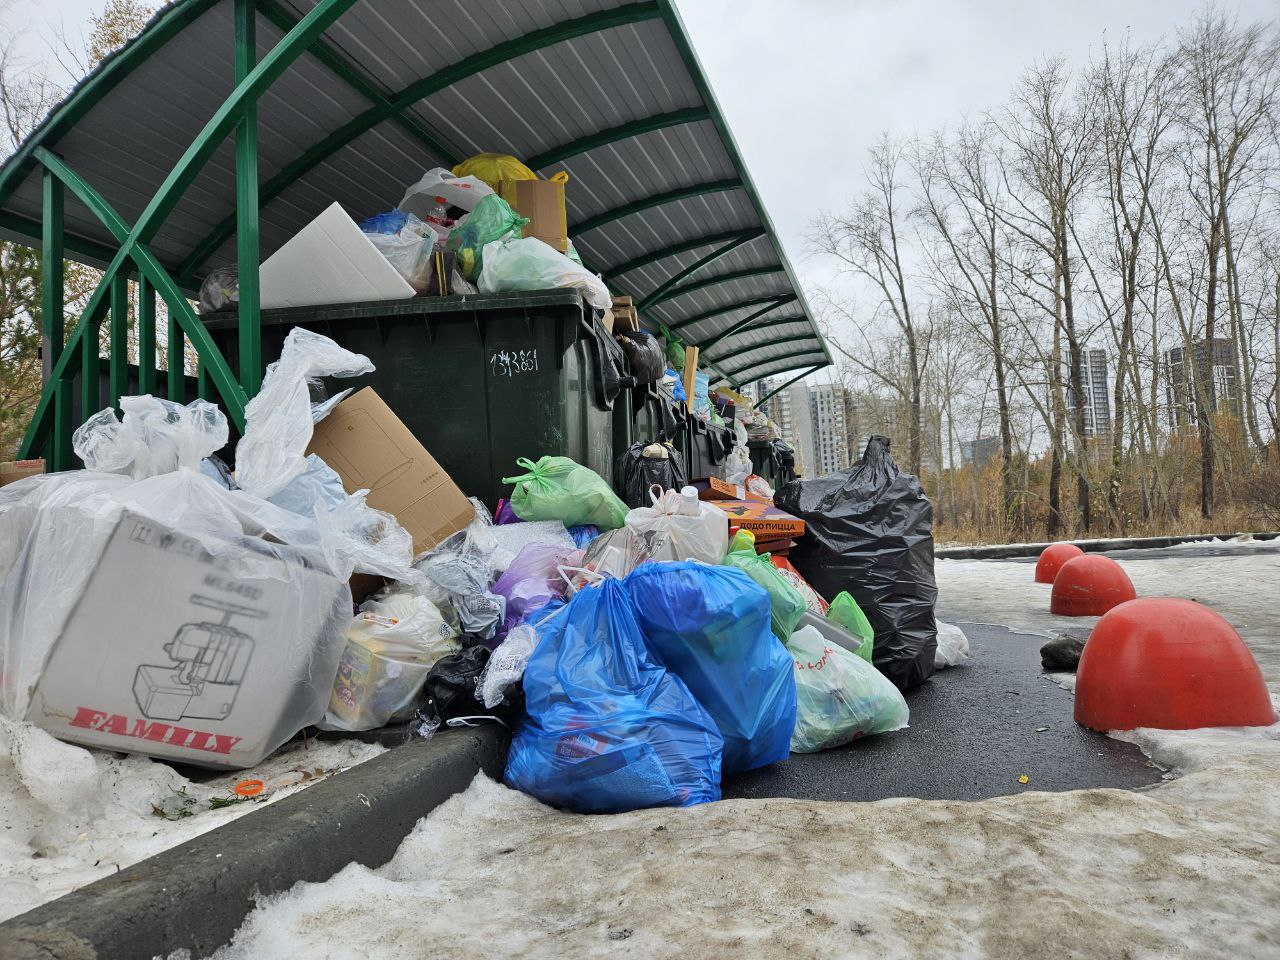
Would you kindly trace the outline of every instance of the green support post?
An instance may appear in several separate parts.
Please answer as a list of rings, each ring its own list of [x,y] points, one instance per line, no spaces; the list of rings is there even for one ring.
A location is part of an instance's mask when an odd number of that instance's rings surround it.
[[[73,381],[65,377],[56,381],[54,389],[54,425],[50,447],[49,460],[46,464],[46,472],[68,470],[74,468],[74,454],[72,440],[75,427]]]
[[[62,353],[65,340],[64,269],[64,194],[62,184],[47,170],[43,173],[42,188],[43,195],[41,320],[43,380],[47,385],[52,379],[55,365]],[[52,440],[46,447],[46,468],[56,471],[70,468],[72,410],[70,383],[61,378],[55,384],[55,421]]]
[[[211,384],[206,365],[202,359],[197,362],[197,398],[208,400],[212,398],[212,392]]]
[[[140,275],[136,287],[137,291],[138,391],[139,395],[154,394],[157,387],[156,354],[156,341],[155,290],[145,277]]]
[[[107,306],[107,299],[100,299],[92,314],[87,316],[87,325],[80,340],[81,398],[81,411],[79,419],[82,423],[100,409],[100,325]]]
[[[185,403],[185,340],[179,324],[171,309],[168,318],[168,361],[166,397],[170,400],[177,403]]]
[[[262,373],[262,350],[260,326],[258,164],[257,141],[257,105],[254,101],[246,109],[236,129],[236,176],[239,362],[239,381],[247,397],[252,398],[260,388]],[[238,86],[249,74],[256,64],[256,6],[253,0],[235,0],[235,81]]]
[[[127,392],[129,299],[128,275],[120,274],[113,278],[111,289],[108,365],[109,391],[108,406],[117,407],[121,396]]]

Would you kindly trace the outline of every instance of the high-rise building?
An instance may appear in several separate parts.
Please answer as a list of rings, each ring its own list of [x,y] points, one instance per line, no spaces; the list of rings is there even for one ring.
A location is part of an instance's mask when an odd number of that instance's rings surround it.
[[[1195,363],[1201,374],[1203,388],[1210,408],[1215,412],[1241,416],[1240,396],[1236,377],[1237,361],[1235,342],[1230,338],[1214,338],[1211,346],[1204,338],[1192,344]],[[1183,346],[1166,349],[1164,356],[1166,371],[1166,396],[1170,424],[1174,427],[1192,426],[1197,420],[1197,396],[1194,378],[1194,369],[1187,363]]]
[[[764,405],[764,411],[776,422],[782,433],[782,438],[794,448],[796,472],[809,477],[814,460],[813,422],[807,387],[802,383],[797,383],[774,394]],[[774,388],[768,381],[761,381],[760,390],[763,396]]]
[[[1111,421],[1110,393],[1108,387],[1108,357],[1105,349],[1086,349],[1082,358],[1082,385],[1085,396],[1084,411],[1084,436],[1089,437],[1107,436],[1110,432]],[[1067,413],[1074,418],[1076,403],[1070,377],[1064,370]]]
[[[845,469],[850,465],[848,434],[846,419],[846,401],[847,391],[840,384],[819,384],[809,390],[813,439],[812,462],[815,476],[824,475]]]
[[[988,436],[960,442],[960,451],[962,464],[966,465],[973,464],[979,472],[983,470],[993,462],[1000,453],[1001,441],[998,436]]]

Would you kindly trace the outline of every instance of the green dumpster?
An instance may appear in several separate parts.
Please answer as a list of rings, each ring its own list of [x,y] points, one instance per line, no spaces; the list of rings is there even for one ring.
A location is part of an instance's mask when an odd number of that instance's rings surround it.
[[[520,472],[515,459],[561,454],[590,467],[612,484],[616,426],[626,418],[614,405],[626,385],[624,353],[575,291],[552,290],[527,293],[414,298],[408,300],[267,310],[262,313],[263,359],[276,360],[288,331],[297,325],[324,334],[346,348],[367,355],[377,369],[368,376],[330,383],[331,389],[372,386],[467,495],[479,497],[490,508],[509,493],[499,478]],[[216,316],[205,321],[226,357],[235,358],[235,316]]]

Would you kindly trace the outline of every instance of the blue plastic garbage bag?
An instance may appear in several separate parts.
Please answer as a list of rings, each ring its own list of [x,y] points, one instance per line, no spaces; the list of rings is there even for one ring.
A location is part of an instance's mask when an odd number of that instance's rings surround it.
[[[523,676],[528,718],[520,723],[513,736],[504,779],[508,785],[557,807],[585,813],[611,813],[656,806],[685,806],[718,800],[723,742],[714,722],[680,679],[659,665],[646,647],[623,585],[608,579],[598,586],[579,591],[564,609],[537,622],[538,643]]]
[[[691,562],[646,562],[623,580],[645,639],[661,663],[683,681],[715,721],[725,741],[722,770],[726,774],[752,769],[787,758],[797,712],[797,697],[792,658],[770,629],[770,595],[740,570]]]

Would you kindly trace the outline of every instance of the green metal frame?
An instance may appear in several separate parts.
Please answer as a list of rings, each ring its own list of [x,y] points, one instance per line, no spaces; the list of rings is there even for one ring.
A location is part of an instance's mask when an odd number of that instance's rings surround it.
[[[712,181],[659,194],[655,194],[606,211],[569,226],[574,234],[582,234],[607,224],[662,205],[713,194],[740,189],[744,186],[739,178]],[[764,235],[762,230],[756,235]]]
[[[767,393],[756,402],[757,407],[760,407],[775,395],[786,389],[800,380],[821,369],[824,365],[820,364],[804,371],[803,372]]]
[[[823,353],[822,347],[815,338],[815,346],[811,348],[777,355],[747,365],[747,366],[724,371],[726,375],[731,375],[740,381],[756,379],[760,376],[764,376],[794,368],[795,367],[784,367],[778,371],[770,371],[766,374],[757,374],[747,377],[748,372],[757,370],[779,362]]]
[[[798,323],[808,324],[808,318],[803,316],[795,316],[770,320],[764,323],[753,323],[749,325],[740,326],[736,329],[731,327],[703,344],[703,350],[709,350],[725,340],[742,333],[753,333],[769,328]],[[753,316],[758,317],[771,312],[773,308],[769,308]],[[807,335],[812,337],[812,332]],[[766,344],[758,344],[762,346]]]
[[[98,406],[99,328],[109,308],[111,316],[108,372],[110,399],[113,405],[126,387],[128,334],[128,263],[133,262],[148,288],[164,298],[169,311],[171,360],[178,355],[177,386],[181,385],[182,339],[172,334],[183,332],[198,352],[201,374],[218,392],[233,423],[242,430],[247,395],[172,277],[146,246],[213,153],[233,130],[237,131],[237,215],[256,240],[258,207],[240,200],[246,178],[256,179],[256,102],[265,91],[355,0],[320,0],[257,65],[253,64],[252,6],[245,0],[236,0],[236,86],[175,165],[132,227],[82,178],[35,137],[22,148],[66,189],[71,191],[106,228],[119,245],[87,303],[80,320],[48,372],[48,379],[19,452],[24,457],[45,448],[53,460],[62,459],[67,443],[66,426],[73,361],[77,356],[82,382],[80,420],[86,419]],[[136,47],[151,51],[155,42],[147,34],[163,28],[166,41],[191,19],[161,17],[121,53],[121,62],[136,62],[124,55]],[[62,233],[60,204],[50,196],[44,220],[57,222],[53,233]],[[0,173],[0,187],[15,173],[16,163]],[[86,87],[113,71],[109,63]],[[78,97],[53,112],[60,118]],[[169,385],[175,386],[174,364],[170,362]],[[256,389],[255,369],[246,371]],[[80,104],[78,118],[91,104]],[[253,269],[258,261],[254,242]]]
[[[644,309],[681,294],[675,290],[679,283],[749,242],[754,238],[740,238],[732,241],[706,255],[693,264],[674,274],[642,300],[638,308]]]
[[[698,292],[718,285],[751,278],[780,274],[784,272],[782,266],[770,266],[743,269],[713,276],[676,288],[657,291],[645,299],[646,306],[652,306]]]
[[[349,143],[384,121],[394,118],[429,96],[472,76],[516,58],[565,41],[615,27],[656,18],[661,14],[657,2],[642,2],[569,20],[500,44],[475,54],[415,82],[390,98],[385,98],[315,143],[260,187],[260,206],[264,207],[288,187]],[[184,262],[178,271],[179,277],[190,278],[197,274],[203,264],[235,231],[235,215],[223,220]],[[456,156],[440,157],[451,165],[457,162]]]
[[[702,344],[702,349],[708,351],[724,340],[746,330],[746,328],[757,329],[751,326],[755,321],[777,309],[779,305],[771,304],[751,314],[732,325]],[[760,326],[769,326],[765,324]]]
[[[685,319],[671,326],[671,330],[679,330],[737,310],[758,306],[769,303],[771,309],[793,302],[799,298],[795,292],[790,294],[755,298],[720,307],[691,318]]]
[[[755,228],[747,231],[733,231],[702,236],[657,250],[610,268],[603,273],[606,278],[618,277],[637,269],[652,265],[670,257],[708,246],[741,239],[749,240],[756,239],[765,235],[763,228]]]
[[[567,142],[526,159],[525,163],[531,169],[536,171],[561,162],[566,159],[598,148],[660,130],[703,121],[710,119],[710,110],[706,107],[694,107],[641,118]]]

